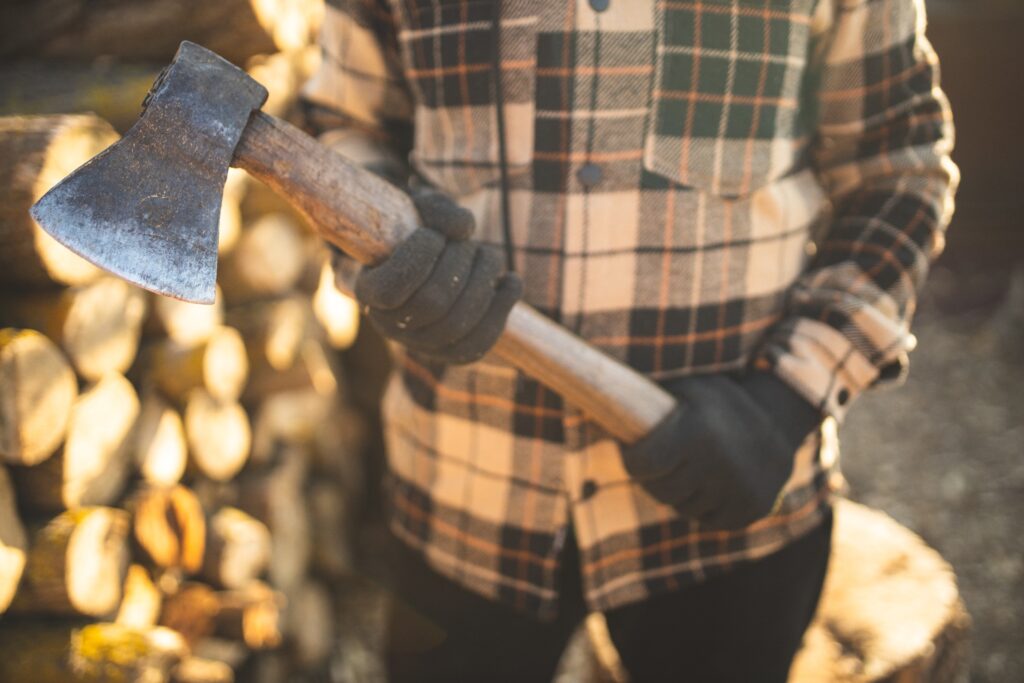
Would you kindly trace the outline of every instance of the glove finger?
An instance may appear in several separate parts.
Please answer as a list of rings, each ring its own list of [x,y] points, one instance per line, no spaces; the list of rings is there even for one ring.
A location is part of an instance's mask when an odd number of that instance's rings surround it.
[[[447,195],[433,188],[427,187],[419,187],[412,190],[411,196],[424,226],[441,233],[450,240],[467,240],[475,230],[475,219],[473,213],[459,205]]]
[[[663,477],[677,468],[687,461],[687,455],[681,451],[680,444],[690,444],[699,443],[699,423],[694,414],[696,409],[693,405],[683,402],[646,435],[634,444],[625,446],[622,450],[624,465],[629,473],[635,478],[641,480],[653,480]]]
[[[477,254],[480,250],[476,242],[449,242],[438,258],[430,275],[422,285],[399,307],[386,312],[386,315],[393,317],[398,328],[412,331],[425,327],[445,318],[469,283],[477,260]]]
[[[509,273],[499,282],[492,302],[486,313],[468,334],[445,349],[444,356],[447,362],[454,364],[470,363],[480,359],[488,352],[503,332],[508,315],[511,309],[522,296],[523,286],[521,279],[514,273]]]
[[[494,250],[478,250],[476,261],[465,287],[455,302],[443,318],[428,327],[416,331],[423,341],[422,348],[428,351],[441,349],[454,343],[469,334],[481,321],[490,309],[496,295],[495,283],[500,282],[500,274],[503,269],[501,258]]]
[[[356,298],[366,306],[385,310],[400,307],[427,280],[446,244],[443,236],[431,230],[418,229],[402,242],[387,259],[375,266],[363,268],[356,280],[355,287]]]

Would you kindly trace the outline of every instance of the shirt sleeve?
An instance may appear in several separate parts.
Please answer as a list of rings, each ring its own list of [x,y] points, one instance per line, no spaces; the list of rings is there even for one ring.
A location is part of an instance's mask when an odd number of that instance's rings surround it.
[[[320,37],[321,62],[318,69],[304,87],[300,99],[304,127],[322,142],[352,161],[390,179],[403,179],[407,172],[407,160],[412,138],[412,95],[403,74],[395,19],[387,0],[329,0]],[[353,259],[335,259],[338,282],[351,288],[360,266]]]
[[[841,420],[855,397],[866,388],[881,381],[901,378],[914,340],[908,326],[929,265],[943,249],[943,234],[950,217],[959,173],[949,157],[954,136],[949,105],[939,86],[938,59],[926,38],[923,0],[823,0],[817,20],[821,31],[813,59],[809,100],[818,124],[811,158],[833,207],[809,268],[789,291],[783,320],[771,331],[754,366],[773,370],[824,413]]]

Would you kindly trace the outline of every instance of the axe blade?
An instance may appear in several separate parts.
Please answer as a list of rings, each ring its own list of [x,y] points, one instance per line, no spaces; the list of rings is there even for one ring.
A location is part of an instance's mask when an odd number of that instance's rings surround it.
[[[212,304],[215,290],[219,214],[224,183],[235,149],[252,111],[262,106],[268,92],[245,73],[211,51],[186,41],[182,43],[172,63],[163,71],[145,100],[143,115],[121,140],[108,148],[52,188],[30,209],[33,217],[54,239],[89,261],[151,291],[189,301]]]

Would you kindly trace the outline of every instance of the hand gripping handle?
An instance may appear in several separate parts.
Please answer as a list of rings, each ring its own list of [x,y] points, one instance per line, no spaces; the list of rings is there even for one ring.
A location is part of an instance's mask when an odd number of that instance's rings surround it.
[[[243,168],[280,194],[308,218],[324,238],[364,264],[380,262],[417,226],[418,214],[406,194],[374,175],[354,165],[289,124],[258,111],[253,114],[237,147],[232,164]],[[505,330],[492,352],[563,396],[612,435],[625,443],[634,443],[671,412],[676,404],[673,397],[647,378],[601,352],[522,302],[512,308]]]

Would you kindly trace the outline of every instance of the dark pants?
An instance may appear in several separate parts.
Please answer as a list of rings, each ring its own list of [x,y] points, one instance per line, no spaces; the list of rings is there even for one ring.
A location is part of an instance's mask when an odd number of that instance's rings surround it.
[[[827,565],[833,523],[830,516],[819,528],[774,554],[702,583],[605,613],[612,640],[634,683],[654,681],[785,683],[792,660],[816,609]],[[513,681],[518,683],[549,682],[567,642],[587,612],[582,595],[576,546],[570,542],[563,557],[558,618],[550,622],[538,621],[466,591],[427,568],[412,552],[403,551],[397,571],[399,607],[393,614],[388,664],[392,683],[419,681],[461,683]]]

